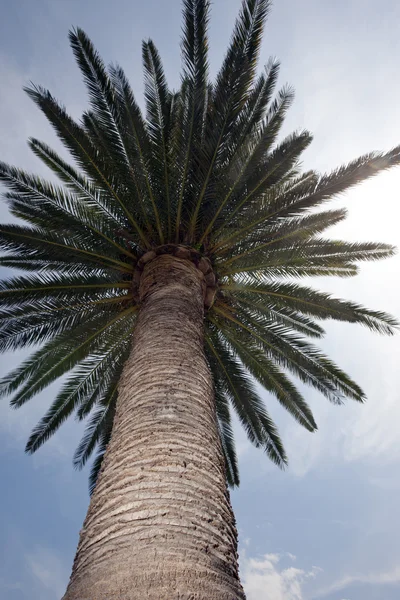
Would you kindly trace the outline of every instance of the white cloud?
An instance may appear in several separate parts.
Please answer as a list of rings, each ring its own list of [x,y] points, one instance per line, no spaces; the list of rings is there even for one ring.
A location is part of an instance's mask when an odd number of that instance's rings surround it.
[[[394,584],[400,583],[400,565],[399,565],[390,570],[378,573],[349,575],[343,577],[339,579],[332,584],[318,591],[313,597],[313,599],[318,600],[325,597],[334,592],[343,590],[354,584],[371,584],[375,585]]]
[[[307,571],[291,566],[285,568],[280,565],[281,561],[285,556],[292,560],[297,558],[293,555],[289,553],[285,555],[275,554],[266,554],[262,557],[258,558],[248,558],[244,555],[241,561],[241,575],[243,584],[246,594],[247,600],[282,600],[304,600],[303,589],[303,585],[307,580],[315,578],[320,569],[314,566],[311,570]]]

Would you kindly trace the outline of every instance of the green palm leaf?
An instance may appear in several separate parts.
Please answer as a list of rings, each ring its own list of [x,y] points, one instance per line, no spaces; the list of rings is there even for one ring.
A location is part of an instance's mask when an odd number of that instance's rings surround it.
[[[86,429],[85,434],[76,451],[74,457],[74,464],[76,468],[82,468],[90,457],[98,444],[101,443],[101,439],[107,429],[108,421],[112,421],[112,415],[115,409],[115,398],[117,393],[115,385],[109,396],[109,401],[104,408],[98,409],[92,416]]]
[[[118,337],[127,329],[132,330],[132,318],[137,310],[133,306],[111,317],[101,315],[90,320],[75,329],[67,332],[48,342],[45,346],[29,359],[19,368],[0,380],[0,395],[7,394],[15,390],[22,385],[22,389],[16,393],[11,402],[12,406],[19,407],[51,383],[69,371],[93,352],[97,352],[104,343],[105,337],[111,345],[114,336]]]
[[[172,230],[171,219],[171,208],[169,174],[170,167],[168,153],[168,147],[171,95],[168,89],[160,56],[152,41],[147,42],[143,42],[142,50],[145,78],[145,97],[147,109],[147,120],[149,133],[154,147],[153,153],[158,160],[154,162],[153,177],[157,179],[157,185],[159,192],[157,201],[154,205],[156,219],[161,245],[164,241],[163,229],[165,229],[167,237],[171,237]],[[159,212],[162,216],[160,219]]]
[[[219,432],[224,455],[227,480],[228,484],[232,487],[239,486],[240,482],[238,465],[233,430],[231,420],[229,397],[224,394],[223,387],[223,382],[214,377],[214,383],[216,406],[218,425]]]
[[[95,488],[101,469],[103,462],[104,457],[107,446],[111,438],[112,428],[112,422],[107,421],[107,429],[104,429],[102,436],[98,445],[98,450],[97,455],[95,459],[92,464],[89,479],[89,494],[91,495]]]
[[[221,340],[220,335],[211,329],[207,334],[208,355],[215,381],[220,381],[224,388],[225,393],[230,399],[240,420],[245,428],[250,441],[257,447],[262,447],[273,461],[281,467],[286,463],[286,457],[279,436],[265,408],[261,399],[256,392],[244,369]]]
[[[199,213],[213,174],[217,159],[223,160],[223,149],[236,122],[240,111],[248,97],[254,77],[263,29],[270,4],[269,0],[244,0],[242,10],[236,22],[230,45],[221,69],[216,79],[216,83],[213,90],[213,119],[209,118],[206,123],[205,135],[206,145],[205,152],[208,159],[208,165],[205,171],[205,177],[189,221],[188,241],[195,235]]]
[[[179,243],[181,231],[181,221],[184,207],[184,199],[188,203],[188,193],[191,187],[195,185],[195,190],[199,190],[199,169],[203,174],[203,165],[206,161],[203,148],[206,122],[206,112],[209,94],[208,75],[208,45],[207,32],[210,4],[205,0],[184,0],[184,25],[182,41],[183,75],[183,82],[180,97],[179,113],[181,118],[176,121],[175,135],[172,139],[172,147],[179,170],[176,176],[178,191],[176,202],[176,233],[175,240]],[[203,160],[199,161],[200,155]]]
[[[304,287],[293,283],[289,284],[272,282],[266,283],[253,282],[249,284],[225,284],[221,286],[224,291],[228,291],[239,298],[247,298],[253,303],[258,301],[266,306],[290,308],[318,319],[330,319],[352,323],[359,323],[378,333],[393,334],[399,323],[394,317],[383,312],[369,310],[356,303],[335,298],[328,294],[320,292],[308,287]]]

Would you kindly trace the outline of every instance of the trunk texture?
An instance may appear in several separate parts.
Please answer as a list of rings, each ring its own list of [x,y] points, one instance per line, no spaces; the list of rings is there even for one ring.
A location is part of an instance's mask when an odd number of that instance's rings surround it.
[[[141,307],[134,335],[132,350],[122,375],[113,433],[81,533],[70,582],[63,600],[244,600],[245,596],[238,577],[237,534],[225,481],[224,462],[217,428],[215,406],[211,377],[203,349],[204,286],[202,272],[191,262],[168,255],[161,255],[145,265],[140,284]]]

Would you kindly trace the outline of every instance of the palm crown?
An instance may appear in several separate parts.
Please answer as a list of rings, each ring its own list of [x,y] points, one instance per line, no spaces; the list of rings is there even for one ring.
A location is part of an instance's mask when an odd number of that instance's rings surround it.
[[[1,283],[0,346],[3,351],[40,344],[34,353],[0,382],[1,395],[15,393],[10,404],[19,407],[59,377],[70,373],[45,416],[33,430],[26,449],[34,453],[75,410],[78,419],[89,418],[86,432],[75,454],[74,465],[82,467],[97,447],[98,454],[92,466],[91,484],[93,488],[112,429],[119,379],[129,348],[139,304],[135,288],[143,264],[153,252],[177,254],[196,262],[206,275],[205,351],[213,376],[220,433],[226,461],[228,482],[233,486],[239,482],[230,411],[233,406],[252,443],[263,448],[273,461],[282,467],[287,461],[279,435],[254,384],[254,379],[278,399],[300,424],[312,432],[317,427],[308,405],[286,373],[292,373],[339,405],[346,396],[361,402],[365,398],[359,386],[305,337],[320,338],[324,332],[317,320],[332,319],[360,323],[375,331],[390,334],[397,323],[389,316],[299,285],[297,279],[314,275],[355,276],[358,261],[379,259],[394,254],[391,246],[374,243],[349,243],[320,237],[324,230],[346,218],[345,209],[315,212],[315,208],[359,182],[400,162],[400,146],[385,154],[368,154],[328,174],[300,173],[299,158],[312,139],[308,131],[294,133],[278,143],[277,138],[294,93],[286,86],[273,97],[280,65],[271,59],[261,76],[256,73],[262,30],[271,3],[267,0],[244,0],[222,67],[213,83],[208,80],[207,33],[209,6],[208,0],[184,0],[183,67],[180,90],[169,90],[159,55],[152,41],[143,42],[146,117],[142,115],[123,70],[118,65],[107,69],[85,33],[79,29],[70,32],[70,42],[89,92],[90,108],[77,124],[47,90],[33,85],[25,90],[45,114],[78,166],[73,168],[44,143],[31,138],[30,147],[62,181],[61,187],[1,162],[0,177],[9,190],[5,195],[11,212],[29,224],[0,227],[0,245],[5,252],[0,265],[37,273],[14,277]]]

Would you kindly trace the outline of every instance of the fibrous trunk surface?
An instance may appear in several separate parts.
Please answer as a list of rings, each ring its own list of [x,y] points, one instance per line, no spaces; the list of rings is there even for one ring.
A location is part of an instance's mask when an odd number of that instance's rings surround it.
[[[133,338],[132,350],[122,375],[112,437],[81,533],[70,582],[63,600],[244,600],[244,594],[238,578],[237,553],[237,535],[225,480],[224,464],[217,427],[212,381],[203,348],[204,292],[203,273],[191,262],[164,253],[145,264],[139,287],[141,306]]]

